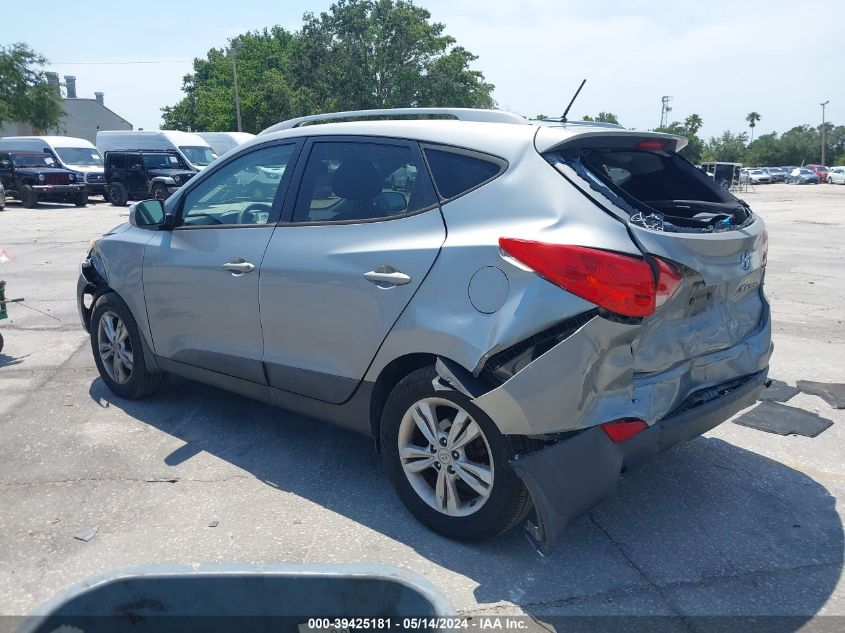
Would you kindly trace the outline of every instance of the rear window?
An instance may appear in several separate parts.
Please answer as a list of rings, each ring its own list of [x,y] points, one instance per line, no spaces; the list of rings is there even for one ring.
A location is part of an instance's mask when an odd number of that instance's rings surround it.
[[[575,148],[548,155],[547,159],[554,164],[561,163],[570,167],[594,189],[609,198],[614,204],[630,214],[633,222],[651,228],[674,231],[705,230],[728,230],[744,226],[751,217],[748,208],[728,191],[733,179],[717,182],[675,153],[660,151],[624,148]]]
[[[474,153],[470,154],[459,151],[429,148],[423,149],[439,195],[444,200],[454,198],[470,191],[493,179],[503,171],[505,166],[504,161],[491,157],[487,158]]]

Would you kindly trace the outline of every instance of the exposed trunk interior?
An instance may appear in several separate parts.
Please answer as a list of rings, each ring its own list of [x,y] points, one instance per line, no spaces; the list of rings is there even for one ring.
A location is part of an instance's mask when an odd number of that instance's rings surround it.
[[[633,224],[649,229],[676,232],[711,232],[728,231],[744,227],[752,221],[752,214],[747,204],[737,198],[683,158],[673,152],[632,148],[566,148],[546,155],[553,164],[563,164],[571,168],[595,190],[610,198],[612,202],[629,213]]]

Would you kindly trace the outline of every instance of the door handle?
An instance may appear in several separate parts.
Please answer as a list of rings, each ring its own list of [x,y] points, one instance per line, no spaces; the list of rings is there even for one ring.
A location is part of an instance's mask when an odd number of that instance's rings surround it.
[[[410,283],[411,277],[404,273],[396,270],[391,267],[386,266],[364,273],[364,278],[382,288],[389,288]]]
[[[232,272],[232,276],[236,276],[255,271],[255,265],[240,258],[237,258],[231,262],[226,263],[221,267],[226,270]]]

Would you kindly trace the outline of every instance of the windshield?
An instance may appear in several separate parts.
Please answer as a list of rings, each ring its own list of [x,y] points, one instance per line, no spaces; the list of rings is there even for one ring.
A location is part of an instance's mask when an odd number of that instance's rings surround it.
[[[209,147],[195,146],[180,146],[180,149],[191,163],[197,166],[206,166],[219,156]]]
[[[15,166],[20,167],[55,167],[57,166],[53,157],[44,153],[34,152],[22,152],[18,153],[11,153],[10,157]]]
[[[143,158],[146,169],[185,169],[186,167],[178,156],[174,154],[158,153],[160,154],[143,154]]]
[[[804,175],[815,175],[815,174],[812,170],[808,169],[803,169],[803,168],[799,170],[800,173]]]
[[[63,163],[69,165],[80,166],[103,167],[103,162],[102,157],[95,148],[79,148],[64,147],[60,148],[53,148]]]

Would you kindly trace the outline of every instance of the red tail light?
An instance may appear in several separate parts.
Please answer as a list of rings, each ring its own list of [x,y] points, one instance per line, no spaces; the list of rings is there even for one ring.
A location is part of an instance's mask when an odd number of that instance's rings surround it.
[[[611,440],[615,443],[623,442],[633,437],[643,431],[649,428],[646,422],[638,419],[621,419],[614,421],[605,423],[600,426]]]
[[[669,141],[664,139],[648,138],[650,139],[644,139],[636,145],[636,149],[647,150],[657,150],[655,151],[663,150],[669,143]]]
[[[579,246],[554,244],[511,238],[500,238],[499,243],[501,249],[533,270],[542,277],[578,296],[616,314],[635,317],[649,316],[672,295],[682,280],[680,274],[671,264],[658,259],[659,276],[656,284],[651,267],[643,258]]]

